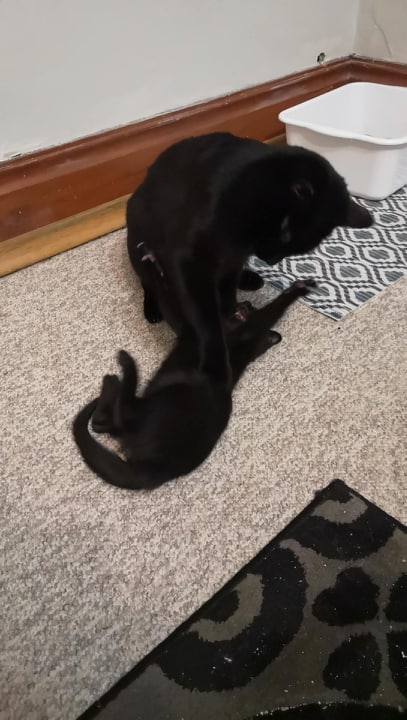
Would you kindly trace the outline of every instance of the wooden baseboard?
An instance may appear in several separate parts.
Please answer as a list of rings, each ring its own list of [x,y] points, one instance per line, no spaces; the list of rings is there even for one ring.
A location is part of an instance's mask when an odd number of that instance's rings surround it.
[[[125,196],[57,222],[36,230],[30,231],[14,238],[8,239],[0,243],[0,277],[1,277],[78,246],[125,226],[125,209],[127,200],[129,196]]]
[[[281,110],[351,81],[370,81],[390,84],[407,85],[407,66],[352,56],[233,94],[47,150],[38,152],[0,164],[0,276],[88,241],[123,226],[125,199],[142,180],[149,165],[162,150],[181,138],[218,130],[226,130],[242,136],[248,136],[264,141],[281,141],[284,128],[277,118]]]
[[[392,85],[407,86],[407,64],[403,64],[394,62],[384,61],[357,56],[352,56],[349,60],[349,66],[350,76],[349,81],[360,82],[373,82],[383,84]]]

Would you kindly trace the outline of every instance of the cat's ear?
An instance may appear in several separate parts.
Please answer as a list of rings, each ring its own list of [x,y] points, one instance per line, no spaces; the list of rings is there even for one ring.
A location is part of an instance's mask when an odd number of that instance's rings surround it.
[[[373,217],[369,211],[350,199],[348,205],[346,222],[343,224],[347,227],[354,228],[366,228],[371,227],[374,221]]]
[[[292,184],[291,189],[291,193],[295,200],[300,204],[304,205],[311,201],[315,193],[315,189],[310,181],[305,179],[300,179]]]

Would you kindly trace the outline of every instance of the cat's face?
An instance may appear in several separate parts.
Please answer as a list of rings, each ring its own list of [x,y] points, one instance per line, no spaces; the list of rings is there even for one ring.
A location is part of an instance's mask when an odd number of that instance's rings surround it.
[[[270,241],[263,243],[257,252],[258,256],[270,264],[274,264],[287,256],[307,253],[313,250],[337,227],[366,228],[373,224],[373,218],[369,211],[358,204],[351,198],[344,181],[326,160],[313,155],[307,176],[298,178],[290,185],[278,225]],[[303,164],[302,171],[306,171],[307,167]]]

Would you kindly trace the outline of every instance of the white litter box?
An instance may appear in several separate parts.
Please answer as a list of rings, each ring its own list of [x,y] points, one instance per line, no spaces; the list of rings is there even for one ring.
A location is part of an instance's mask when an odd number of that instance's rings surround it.
[[[299,145],[315,151],[327,158],[347,182],[350,192],[357,196],[376,200],[383,199],[407,183],[407,88],[384,85],[373,83],[355,82],[346,85],[284,111],[278,117],[286,126],[288,145]]]

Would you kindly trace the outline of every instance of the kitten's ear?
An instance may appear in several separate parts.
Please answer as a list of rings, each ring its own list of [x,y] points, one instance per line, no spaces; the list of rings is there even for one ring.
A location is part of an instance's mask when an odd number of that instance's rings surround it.
[[[307,204],[313,197],[315,193],[314,187],[310,181],[305,179],[302,179],[295,182],[291,187],[291,192],[294,197],[296,201],[302,204]]]
[[[350,199],[348,206],[346,222],[345,221],[344,225],[351,228],[366,228],[371,227],[374,221],[373,217],[369,211]]]

